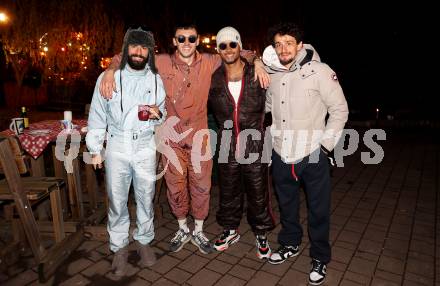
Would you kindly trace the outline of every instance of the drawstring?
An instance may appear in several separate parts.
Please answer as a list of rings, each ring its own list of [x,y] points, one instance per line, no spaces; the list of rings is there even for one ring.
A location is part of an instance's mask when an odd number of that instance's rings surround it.
[[[155,77],[155,91],[154,104],[158,103],[157,102],[157,75],[155,74],[154,73]]]
[[[298,180],[298,178],[295,171],[294,164],[292,164],[291,167],[291,172],[293,177],[297,182]]]
[[[122,114],[123,112],[122,96],[122,69],[120,72],[120,83],[121,97],[120,104]]]

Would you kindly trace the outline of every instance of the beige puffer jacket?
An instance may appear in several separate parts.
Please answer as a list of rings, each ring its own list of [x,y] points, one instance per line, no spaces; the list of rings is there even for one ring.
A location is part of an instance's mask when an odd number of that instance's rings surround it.
[[[348,106],[336,74],[328,65],[321,63],[318,55],[311,45],[305,44],[298,54],[293,65],[288,69],[281,65],[272,46],[267,47],[263,55],[263,59],[271,78],[271,83],[266,95],[266,112],[272,112],[272,124],[271,129],[274,150],[279,154],[285,163],[293,163],[298,161],[310,154],[322,145],[328,150],[333,150],[339,139],[348,118]],[[327,113],[329,116],[326,122]]]

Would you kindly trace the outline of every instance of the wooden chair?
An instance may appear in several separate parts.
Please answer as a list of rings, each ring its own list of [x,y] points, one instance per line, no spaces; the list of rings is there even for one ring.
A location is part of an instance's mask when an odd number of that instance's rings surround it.
[[[62,206],[60,192],[65,190],[65,182],[61,179],[50,177],[20,177],[20,173],[27,173],[26,164],[19,148],[16,148],[13,137],[0,138],[0,172],[5,175],[5,179],[0,181],[0,200],[8,200],[13,201],[14,206],[18,213],[21,226],[24,230],[25,236],[37,263],[39,263],[39,273],[40,281],[44,281],[53,274],[55,270],[82,241],[83,236],[81,230],[67,237],[65,236]],[[53,229],[55,236],[55,246],[47,251],[43,246],[37,223],[31,207],[46,199],[50,199],[52,213]],[[0,258],[0,263],[5,260]]]
[[[56,177],[63,178],[67,182],[68,188],[68,198],[69,206],[72,217],[72,219],[80,221],[84,219],[84,210],[82,196],[82,189],[80,171],[78,156],[72,160],[72,164],[68,167],[64,165],[64,162],[57,159],[56,152],[56,146],[53,144],[52,148],[54,171]],[[68,157],[68,150],[64,150],[64,155]],[[82,152],[79,153],[82,154]]]
[[[61,204],[61,193],[65,191],[65,184],[62,179],[51,177],[24,177],[19,179],[21,179],[27,198],[31,204],[32,207],[39,204],[48,198],[50,198],[53,222],[53,228],[55,237],[55,241],[59,242],[65,237],[63,225],[63,207]],[[18,141],[15,137],[8,137],[4,139],[8,142],[17,166],[19,175],[29,174],[29,162],[27,161]],[[10,190],[9,185],[6,179],[0,180],[0,200],[8,200],[13,201],[14,199],[13,195]],[[4,173],[4,169],[3,166],[9,166],[9,164],[0,163],[0,173]]]

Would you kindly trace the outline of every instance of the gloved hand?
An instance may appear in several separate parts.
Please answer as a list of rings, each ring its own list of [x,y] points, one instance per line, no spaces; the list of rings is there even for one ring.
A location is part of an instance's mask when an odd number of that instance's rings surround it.
[[[334,150],[330,151],[327,149],[322,145],[321,146],[321,150],[327,157],[330,165],[334,167],[335,165],[336,167],[336,163],[334,155]]]

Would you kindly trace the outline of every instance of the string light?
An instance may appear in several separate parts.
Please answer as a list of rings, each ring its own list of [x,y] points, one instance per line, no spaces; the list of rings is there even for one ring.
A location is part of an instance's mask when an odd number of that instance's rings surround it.
[[[84,35],[80,32],[72,32],[67,40],[62,44],[56,42],[56,38],[53,38],[50,33],[44,33],[39,39],[38,45],[40,50],[38,53],[41,57],[47,57],[46,62],[46,71],[48,71],[47,78],[50,79],[56,79],[64,81],[68,81],[73,78],[79,77],[83,71],[88,69],[88,56],[87,54],[90,48],[85,42]],[[62,75],[60,73],[56,73],[54,69],[49,66],[53,66],[53,60],[56,60],[58,66],[57,70],[62,72],[65,70],[70,70]],[[58,53],[48,54],[49,49],[60,51],[63,53],[63,58],[55,59],[60,56]],[[76,70],[68,65],[72,63],[80,63]]]
[[[5,14],[7,13],[1,12],[0,13],[0,22],[3,23],[7,23],[9,19],[7,15]]]

